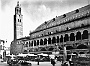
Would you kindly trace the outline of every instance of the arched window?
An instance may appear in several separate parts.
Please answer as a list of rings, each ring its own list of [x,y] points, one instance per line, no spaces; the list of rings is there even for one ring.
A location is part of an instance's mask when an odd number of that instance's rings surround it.
[[[88,31],[86,30],[84,30],[82,35],[82,39],[88,39]]]
[[[47,39],[45,37],[44,41],[44,45],[48,44],[47,43]]]
[[[74,33],[71,33],[70,36],[70,41],[75,41],[75,38]]]
[[[48,44],[51,44],[51,38],[48,38]]]
[[[65,34],[64,41],[64,42],[69,41],[69,39],[68,34]]]
[[[63,36],[61,34],[60,42],[63,42]]]
[[[43,45],[43,40],[41,38],[40,43],[40,45]]]
[[[76,36],[76,40],[81,40],[81,32],[77,32]]]
[[[56,38],[54,36],[52,39],[52,44],[56,43]]]

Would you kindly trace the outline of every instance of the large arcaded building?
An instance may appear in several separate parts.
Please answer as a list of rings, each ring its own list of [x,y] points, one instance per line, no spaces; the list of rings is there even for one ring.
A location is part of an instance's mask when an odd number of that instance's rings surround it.
[[[26,41],[25,40],[24,50],[23,48],[24,52],[33,53],[54,51],[56,50],[57,51],[62,51],[59,53],[62,53],[63,49],[63,48],[65,45],[69,55],[71,53],[79,54],[83,53],[87,53],[89,52],[88,48],[90,47],[90,5],[86,5],[88,6],[85,6],[70,12],[62,15],[61,16],[57,16],[54,18],[48,21],[46,21],[35,29],[35,31],[31,32],[30,35],[30,39]]]

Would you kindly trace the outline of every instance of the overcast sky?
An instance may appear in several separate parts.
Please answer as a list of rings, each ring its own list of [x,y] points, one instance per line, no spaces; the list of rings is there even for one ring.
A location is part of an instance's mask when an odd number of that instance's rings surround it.
[[[10,44],[13,39],[13,30],[14,32],[13,28],[14,24],[13,26],[14,21],[13,20],[13,16],[15,13],[15,6],[17,5],[17,1],[19,1],[21,5],[23,18],[23,36],[28,36],[30,31],[31,31],[35,30],[38,26],[44,22],[49,20],[57,16],[59,16],[65,13],[67,13],[74,10],[84,6],[88,4],[89,0],[0,0],[0,39],[7,40],[7,44],[4,45],[9,46],[10,46]]]

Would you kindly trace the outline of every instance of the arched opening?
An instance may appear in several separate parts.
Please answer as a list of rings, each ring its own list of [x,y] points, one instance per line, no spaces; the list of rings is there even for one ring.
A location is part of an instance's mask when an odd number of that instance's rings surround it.
[[[81,40],[81,32],[77,32],[76,36],[76,40]]]
[[[86,54],[84,52],[80,52],[79,54]]]
[[[88,39],[88,31],[86,30],[84,30],[82,35],[82,39]]]
[[[40,43],[40,45],[43,45],[43,40],[41,38]]]
[[[41,48],[41,51],[46,51],[46,49],[45,48]]]
[[[50,47],[48,51],[53,51],[54,48],[52,46],[51,49]]]
[[[78,46],[77,49],[87,49],[88,47],[86,45],[82,44]]]
[[[28,53],[28,51],[26,50],[24,50],[24,54]]]
[[[56,38],[54,36],[52,39],[52,44],[56,43]]]
[[[66,35],[65,33],[64,42],[69,41],[69,37],[67,33]]]
[[[51,44],[51,38],[48,38],[48,44]]]
[[[57,36],[57,43],[59,43],[59,36]]]
[[[70,36],[70,41],[75,41],[75,38],[74,33],[71,33]]]
[[[44,41],[44,45],[48,44],[47,43],[47,39],[45,37]]]
[[[34,46],[36,46],[36,40],[34,40]]]
[[[37,40],[37,45],[39,45],[39,40]]]
[[[66,50],[68,50],[75,49],[71,46],[68,46],[67,45]]]
[[[78,55],[78,53],[74,52],[72,53]]]
[[[60,42],[63,42],[63,36],[61,34]]]

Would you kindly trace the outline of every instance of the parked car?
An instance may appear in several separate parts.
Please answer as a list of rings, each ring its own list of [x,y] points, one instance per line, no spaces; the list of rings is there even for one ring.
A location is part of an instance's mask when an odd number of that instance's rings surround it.
[[[32,64],[31,63],[24,60],[19,60],[18,64],[16,65],[19,66],[32,66]]]
[[[8,65],[9,63],[9,66],[17,66],[18,60],[16,59],[9,59],[7,62]]]

